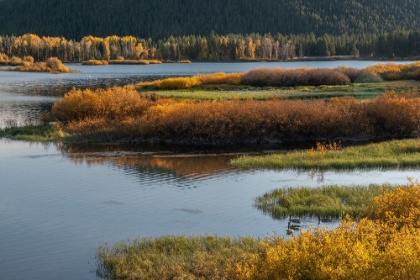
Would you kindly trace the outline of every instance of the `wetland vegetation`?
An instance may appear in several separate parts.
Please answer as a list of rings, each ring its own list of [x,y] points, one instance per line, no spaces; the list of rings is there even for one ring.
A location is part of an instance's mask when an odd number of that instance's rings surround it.
[[[329,144],[317,143],[316,148],[312,148],[307,150],[300,150],[289,152],[258,156],[248,155],[243,155],[231,161],[232,165],[242,168],[283,169],[289,169],[324,170],[328,169],[341,170],[376,168],[386,169],[397,168],[401,169],[408,168],[418,168],[420,165],[420,141],[417,139],[405,139],[403,140],[395,140],[354,146],[350,146],[343,148],[335,143]]]
[[[134,279],[140,277],[147,279],[185,277],[211,279],[381,279],[385,277],[391,279],[410,279],[419,273],[419,247],[412,245],[418,243],[420,234],[418,216],[420,212],[420,187],[418,182],[411,181],[408,185],[390,189],[386,188],[380,189],[375,187],[375,198],[369,195],[371,201],[367,204],[360,204],[362,214],[365,218],[355,221],[348,217],[343,218],[338,227],[331,230],[324,228],[310,229],[288,239],[283,237],[275,236],[261,240],[246,238],[235,239],[212,236],[197,237],[165,236],[153,239],[137,239],[131,242],[123,242],[110,246],[100,246],[97,251],[97,260],[98,264],[97,275],[106,279]],[[360,188],[353,190],[346,188],[344,192],[359,192]],[[334,194],[341,189],[332,189]],[[303,196],[307,198],[307,191]],[[165,265],[168,261],[172,265]]]

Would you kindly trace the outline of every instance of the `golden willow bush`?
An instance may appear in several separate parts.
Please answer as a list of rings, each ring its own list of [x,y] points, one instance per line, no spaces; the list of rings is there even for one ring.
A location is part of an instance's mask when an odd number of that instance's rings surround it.
[[[107,60],[99,60],[92,59],[84,61],[83,60],[82,65],[107,65],[109,64]]]
[[[411,64],[396,64],[392,63],[384,64],[377,64],[366,68],[366,70],[375,72],[379,74],[384,80],[405,80],[409,79],[416,80],[420,80],[420,62],[418,61]]]
[[[250,260],[244,260],[231,268],[235,274],[231,279],[393,279],[417,279],[420,274],[420,243],[419,214],[420,186],[418,182],[410,181],[409,186],[386,191],[377,197],[373,205],[366,210],[368,217],[363,219],[358,222],[347,219],[343,220],[335,230],[328,230],[324,228],[309,230],[287,240],[275,237],[261,242],[261,250]]]
[[[96,135],[106,134],[116,141],[120,137],[128,138],[187,139],[191,141],[231,140],[241,142],[258,140],[291,141],[313,141],[318,139],[349,138],[357,139],[403,137],[414,136],[418,134],[420,122],[420,99],[416,91],[401,93],[390,92],[368,101],[360,101],[353,98],[333,98],[329,101],[321,100],[272,100],[263,102],[253,101],[178,101],[141,96],[132,88],[115,87],[105,90],[73,90],[53,106],[53,115],[60,121],[68,123],[67,129],[71,132],[80,135]]]
[[[147,99],[143,99],[134,88],[128,86],[126,87],[112,87],[108,89],[98,89],[94,91],[89,89],[81,90],[73,89],[68,93],[58,102],[53,105],[52,112],[54,116],[61,121],[67,122],[72,121],[85,121],[89,119],[94,119],[103,118],[109,120],[122,120],[127,118],[141,116],[144,112],[151,104]]]
[[[150,82],[143,82],[136,84],[140,88],[147,87],[159,89],[186,89],[203,85],[216,84],[222,84],[239,85],[243,74],[239,73],[232,73],[228,74],[221,72],[219,72],[214,74],[200,75],[189,77],[181,77],[167,78],[162,80],[158,80]]]

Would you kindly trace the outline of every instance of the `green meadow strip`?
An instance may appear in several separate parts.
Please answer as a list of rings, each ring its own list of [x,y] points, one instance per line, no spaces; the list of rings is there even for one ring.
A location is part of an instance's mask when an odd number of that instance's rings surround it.
[[[308,170],[313,169],[325,170],[327,169],[344,170],[374,168],[384,169],[397,168],[416,168],[420,167],[420,140],[414,139],[408,139],[406,140],[396,140],[359,146],[353,146],[347,147],[341,150],[318,150],[314,149],[308,150],[301,150],[279,154],[274,154],[258,156],[243,155],[231,161],[231,165],[241,168],[248,169],[252,168],[263,169],[304,169]]]
[[[278,189],[270,191],[255,199],[254,206],[263,212],[270,215],[275,219],[284,219],[290,215],[302,217],[328,217],[337,218],[343,215],[349,215],[355,218],[362,213],[366,206],[373,202],[375,196],[378,196],[384,190],[392,188],[390,185],[381,186],[372,184],[368,186],[337,186],[339,185],[316,187],[305,187]]]
[[[394,90],[398,92],[413,89],[420,89],[420,81],[412,81],[386,81],[378,83],[353,83],[349,85],[327,86],[317,86],[279,87],[258,87],[239,85],[208,85],[196,87],[188,89],[168,90],[163,90],[145,87],[140,90],[142,92],[153,93],[163,98],[203,100],[255,100],[284,99],[318,99],[336,97],[354,97],[360,99],[365,99],[377,96],[382,94],[387,90]]]
[[[7,128],[1,133],[0,131],[0,137],[8,137],[19,140],[34,141],[45,142],[49,141],[62,140],[70,136],[69,134],[63,131],[59,125],[27,125],[27,126]]]

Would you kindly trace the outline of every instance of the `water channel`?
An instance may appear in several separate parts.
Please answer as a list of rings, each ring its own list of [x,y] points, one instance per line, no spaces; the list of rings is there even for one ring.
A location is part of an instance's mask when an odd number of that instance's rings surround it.
[[[320,173],[297,171],[236,170],[229,165],[229,160],[243,151],[188,151],[157,147],[95,146],[70,145],[59,143],[37,143],[0,139],[0,270],[2,279],[95,279],[95,249],[99,246],[138,237],[151,237],[166,234],[180,234],[193,235],[208,234],[265,237],[275,234],[284,235],[287,227],[287,221],[274,220],[253,207],[254,198],[274,188],[339,184],[356,184],[383,183],[402,184],[407,182],[407,177],[420,178],[417,170],[363,170],[344,172],[326,172]],[[74,69],[78,69],[81,73],[61,75],[33,73],[0,72],[0,124],[6,124],[8,119],[17,119],[21,124],[29,115],[49,109],[54,101],[70,88],[100,87],[168,76],[219,72],[236,72],[263,67],[336,67],[340,65],[362,68],[377,62],[360,61],[336,62],[265,63],[215,63],[171,64],[140,66],[92,66],[68,65]],[[304,227],[317,226],[317,221],[306,219],[302,221]],[[255,152],[269,152],[255,149]]]

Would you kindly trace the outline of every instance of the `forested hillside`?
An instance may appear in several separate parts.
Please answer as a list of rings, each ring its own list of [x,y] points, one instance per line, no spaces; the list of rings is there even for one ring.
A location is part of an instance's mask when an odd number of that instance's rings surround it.
[[[258,33],[306,34],[312,32],[318,37],[327,33],[332,35],[368,33],[372,34],[400,30],[420,29],[420,0],[257,0],[99,0],[1,0],[0,5],[0,35],[21,35],[25,33],[33,33],[42,36],[62,36],[68,39],[80,40],[83,36],[90,35],[101,37],[112,35],[124,36],[129,35],[144,38],[162,39],[170,36],[195,35],[209,35],[211,31],[221,34],[233,33],[237,34]]]

